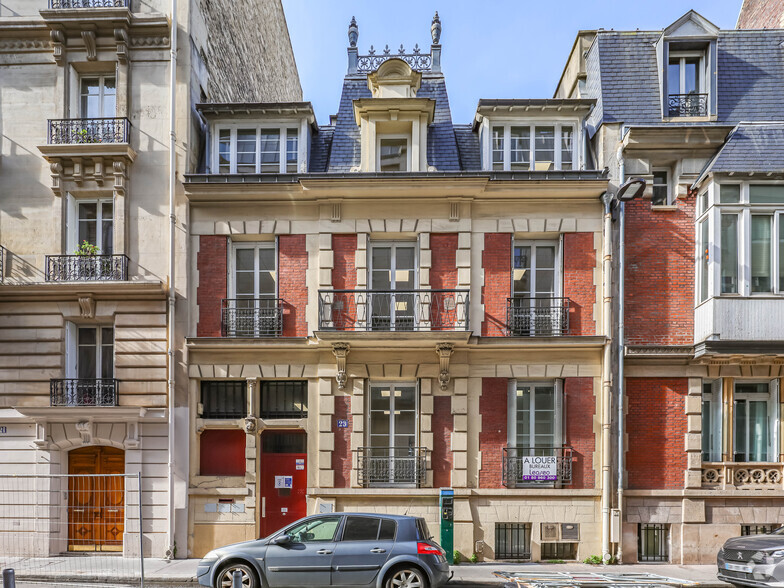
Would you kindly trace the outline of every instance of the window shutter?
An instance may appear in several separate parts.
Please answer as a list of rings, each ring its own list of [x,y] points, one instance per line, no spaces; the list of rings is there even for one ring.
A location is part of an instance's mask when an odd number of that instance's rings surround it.
[[[779,398],[780,394],[778,378],[770,380],[770,388],[768,414],[769,420],[769,442],[768,461],[778,462],[780,453],[779,440],[780,414],[780,402]]]
[[[77,378],[77,326],[71,322],[65,322],[65,378]]]
[[[554,435],[555,445],[565,445],[565,426],[562,425],[565,421],[565,404],[563,401],[563,379],[556,379],[554,389]]]
[[[77,201],[71,194],[67,194],[66,203],[65,241],[66,247],[66,254],[72,255],[78,246],[78,220]]]

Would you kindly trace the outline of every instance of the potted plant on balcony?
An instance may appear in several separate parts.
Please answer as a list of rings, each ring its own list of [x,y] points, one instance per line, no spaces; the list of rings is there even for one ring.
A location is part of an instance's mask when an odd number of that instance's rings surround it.
[[[100,248],[84,239],[74,252],[77,257],[75,271],[75,279],[79,280],[92,279],[101,279],[102,274],[104,273],[101,265]]]

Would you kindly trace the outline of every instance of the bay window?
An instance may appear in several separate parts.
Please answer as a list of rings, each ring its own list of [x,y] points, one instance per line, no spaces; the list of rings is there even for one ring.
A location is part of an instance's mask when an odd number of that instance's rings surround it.
[[[257,173],[297,173],[299,164],[299,130],[295,128],[254,125],[238,125],[217,128],[213,167],[218,173],[252,174]]]
[[[577,153],[574,147],[575,125],[570,123],[528,124],[508,124],[492,124],[490,140],[490,166],[493,170],[528,171],[571,170],[577,167]]]

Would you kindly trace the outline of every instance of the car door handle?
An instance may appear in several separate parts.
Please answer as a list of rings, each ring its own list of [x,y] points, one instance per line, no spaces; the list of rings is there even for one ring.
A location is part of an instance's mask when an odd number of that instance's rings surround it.
[[[315,553],[324,555],[331,554],[332,554],[332,550],[324,549],[320,549]]]
[[[371,553],[385,553],[386,551],[386,549],[379,548],[375,548],[370,550]]]

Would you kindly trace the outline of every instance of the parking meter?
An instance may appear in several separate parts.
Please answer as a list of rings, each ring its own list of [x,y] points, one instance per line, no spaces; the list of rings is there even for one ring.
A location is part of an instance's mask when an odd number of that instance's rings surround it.
[[[439,495],[440,525],[440,545],[445,550],[447,559],[450,564],[454,563],[453,559],[454,553],[454,491],[450,488],[442,488]]]

